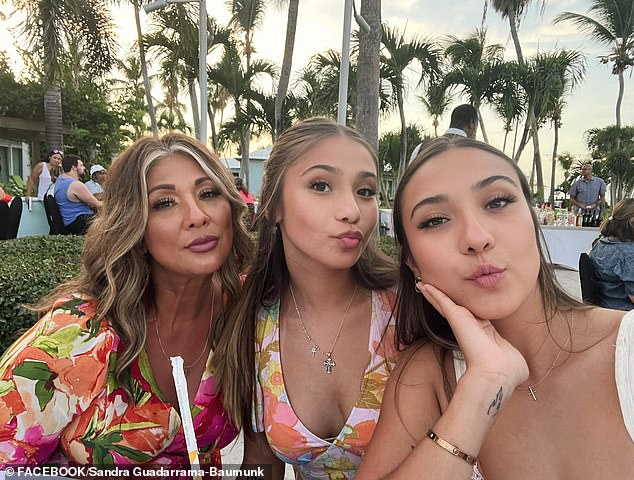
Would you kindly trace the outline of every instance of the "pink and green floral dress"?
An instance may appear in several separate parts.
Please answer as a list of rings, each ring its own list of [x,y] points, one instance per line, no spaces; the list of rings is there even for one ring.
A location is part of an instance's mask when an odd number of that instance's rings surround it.
[[[387,380],[396,362],[397,353],[394,342],[394,324],[392,313],[394,302],[394,292],[386,291],[372,291],[372,317],[369,344],[370,360],[365,371],[359,396],[344,426],[336,438],[327,440],[318,437],[305,427],[293,411],[285,387],[280,358],[279,339],[279,302],[261,310],[257,320],[256,343],[256,398],[253,409],[253,431],[265,432],[271,449],[279,459],[294,466],[297,477],[303,479],[350,479],[354,477],[377,423]]]
[[[0,464],[41,464],[45,463],[104,466],[111,465],[123,466],[147,463],[167,467],[189,467],[189,462],[179,414],[162,395],[155,382],[145,351],[131,364],[130,375],[131,396],[115,381],[114,366],[123,343],[107,321],[92,322],[97,305],[95,300],[75,295],[62,298],[56,302],[51,311],[7,350],[0,361]],[[221,466],[220,450],[234,439],[237,433],[223,409],[221,397],[214,393],[214,381],[210,369],[209,358],[191,409],[202,467]]]

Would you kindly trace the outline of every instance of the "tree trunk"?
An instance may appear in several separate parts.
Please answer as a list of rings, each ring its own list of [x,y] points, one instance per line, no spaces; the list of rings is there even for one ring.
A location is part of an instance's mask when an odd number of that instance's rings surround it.
[[[557,119],[554,126],[554,142],[552,158],[551,165],[551,174],[550,187],[549,204],[554,205],[555,179],[556,163],[558,146],[559,138],[559,129]]]
[[[249,191],[250,191],[249,179],[250,175],[249,166],[249,155],[250,141],[251,127],[247,126],[243,132],[241,140],[241,156],[240,177],[243,178],[244,183]]]
[[[529,140],[537,135],[536,123],[534,111],[534,107],[531,103],[528,110],[526,124],[525,122],[523,133],[521,140],[514,157],[515,162],[519,164],[520,157]]]
[[[139,11],[140,5],[139,0],[132,1],[135,14],[135,18],[137,33],[137,41],[139,49],[140,60],[145,89],[146,99],[148,106],[148,112],[150,116],[152,132],[154,135],[158,135],[158,130],[156,116],[151,93],[151,86],[146,62],[145,51],[141,28]]]
[[[506,149],[507,143],[507,139],[510,132],[510,130],[506,128],[505,127],[505,132],[503,144],[503,148],[502,150],[504,154]]]
[[[275,102],[275,127],[273,133],[274,141],[283,131],[283,107],[287,92],[290,78],[297,23],[299,0],[290,0],[288,8],[287,26],[283,60]]]
[[[211,104],[211,100],[210,102],[208,98],[207,105],[207,109],[210,120],[211,127],[212,143],[213,151],[218,152],[219,145],[218,140],[215,124],[215,112]]]
[[[403,101],[403,93],[400,87],[397,90],[397,99],[398,105],[401,124],[401,133],[400,146],[401,146],[399,163],[398,180],[400,181],[404,173],[405,169],[407,165],[407,135]]]
[[[517,117],[514,132],[514,137],[512,153],[511,158],[515,158],[516,149],[517,145],[517,137],[519,130],[519,117]]]
[[[359,53],[357,70],[356,101],[356,112],[355,125],[357,130],[376,151],[378,151],[379,96],[380,86],[380,53],[382,31],[381,26],[381,0],[362,0],[360,13],[372,29],[368,34],[359,29]]]
[[[508,17],[509,18],[510,30],[516,51],[518,62],[521,65],[525,63],[521,47],[521,44],[519,40],[519,36],[517,28],[517,18],[515,12],[511,10]]]
[[[188,87],[191,105],[193,118],[194,128],[196,138],[200,138],[199,134],[200,132],[200,116],[197,95],[195,87],[195,81],[190,79],[188,82]]]
[[[622,69],[618,74],[619,84],[619,91],[616,106],[616,124],[618,128],[621,128],[621,105],[624,93],[624,77]]]
[[[47,149],[63,149],[63,123],[62,112],[61,91],[59,86],[55,85],[51,85],[47,89],[44,95],[44,112]]]
[[[541,160],[541,155],[539,142],[539,138],[536,131],[532,136],[533,138],[533,145],[534,149],[533,160],[535,167],[537,186],[537,197],[541,204],[544,199],[544,187],[543,170]]]
[[[478,105],[477,110],[478,118],[484,142],[489,143],[488,138],[483,121],[483,119]]]

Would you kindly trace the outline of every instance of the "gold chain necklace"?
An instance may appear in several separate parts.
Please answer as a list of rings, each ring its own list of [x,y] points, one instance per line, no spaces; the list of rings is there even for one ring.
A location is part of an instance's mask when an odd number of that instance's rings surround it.
[[[292,285],[289,281],[290,291],[296,312],[302,329],[304,334],[311,345],[311,351],[313,358],[318,351],[327,357],[326,358],[323,363],[327,374],[331,374],[333,368],[337,365],[332,357],[332,354],[341,332],[343,326],[346,320],[353,300],[356,294],[358,286],[356,286],[348,304],[336,335],[329,351],[325,352],[318,346],[306,328],[297,304]]]
[[[194,362],[188,365],[183,364],[184,371],[186,375],[189,369],[197,365],[203,357],[209,344],[209,340],[213,319],[215,296],[215,290],[212,286],[212,302],[210,319],[209,326],[204,347]],[[163,354],[169,363],[170,361],[170,356],[166,352],[162,343],[159,331],[158,322],[158,316],[159,315],[155,314],[155,328],[160,348]]]
[[[526,387],[515,387],[515,390],[522,391],[528,391],[528,394],[532,397],[534,401],[537,401],[536,391],[535,388],[543,382],[549,375],[555,367],[563,351],[563,347],[561,348],[555,358],[551,366],[540,380],[533,384]],[[568,343],[572,338],[569,338],[564,347],[567,347]]]

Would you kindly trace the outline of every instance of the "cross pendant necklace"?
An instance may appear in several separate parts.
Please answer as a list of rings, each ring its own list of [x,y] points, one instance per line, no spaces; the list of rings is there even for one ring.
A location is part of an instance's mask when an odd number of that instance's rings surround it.
[[[336,364],[332,358],[331,353],[327,353],[326,356],[326,360],[324,360],[323,365],[325,366],[327,375],[332,373],[332,368],[336,366]]]
[[[323,363],[325,369],[325,373],[329,375],[333,373],[333,369],[336,365],[336,363],[332,357],[333,352],[347,317],[353,300],[356,294],[358,286],[356,286],[348,304],[333,343],[329,351],[325,352],[317,345],[308,331],[303,321],[294,293],[292,285],[289,282],[289,287],[294,306],[303,332],[311,347],[310,352],[314,358],[318,352],[324,354],[326,358]]]

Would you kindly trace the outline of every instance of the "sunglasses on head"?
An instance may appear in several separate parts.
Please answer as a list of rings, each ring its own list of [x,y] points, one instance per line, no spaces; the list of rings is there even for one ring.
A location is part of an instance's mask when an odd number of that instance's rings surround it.
[[[59,154],[63,155],[63,152],[64,151],[55,149],[51,151],[51,154]]]

